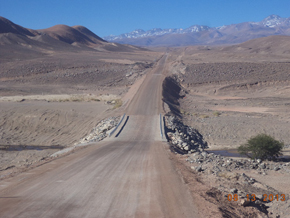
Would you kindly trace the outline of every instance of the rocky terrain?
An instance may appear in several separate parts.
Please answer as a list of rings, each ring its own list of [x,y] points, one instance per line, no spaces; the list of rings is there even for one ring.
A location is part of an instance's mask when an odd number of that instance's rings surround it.
[[[163,93],[164,107],[168,114],[165,119],[165,123],[168,127],[168,139],[175,153],[173,157],[177,162],[185,181],[189,186],[192,192],[219,208],[223,213],[225,217],[286,217],[289,213],[289,199],[290,191],[288,182],[290,177],[289,154],[289,148],[290,140],[288,131],[290,127],[289,106],[290,101],[289,96],[289,72],[287,48],[271,41],[275,38],[259,39],[270,45],[268,49],[253,47],[256,53],[251,53],[249,49],[237,49],[254,46],[253,42],[227,47],[219,47],[206,49],[205,47],[181,49],[168,58],[171,62],[170,77],[166,78],[162,88],[167,92]],[[239,145],[243,144],[251,137],[260,133],[270,134],[285,144],[283,151],[284,157],[276,162],[247,159],[238,155],[236,150]],[[283,38],[285,47],[290,38]],[[236,194],[237,199],[228,200]],[[227,156],[220,156],[218,152]],[[168,89],[169,83],[172,90]],[[255,199],[249,196],[255,195]],[[260,44],[258,39],[255,43]],[[277,196],[272,199],[268,197]]]
[[[207,208],[216,207],[227,217],[287,217],[289,205],[289,148],[290,140],[288,131],[290,122],[289,111],[289,56],[289,37],[282,37],[275,36],[255,40],[237,45],[225,47],[210,47],[202,46],[173,49],[168,59],[170,63],[170,77],[165,79],[163,85],[163,97],[165,110],[168,114],[165,120],[168,127],[168,139],[175,153],[173,157],[176,161],[185,180],[195,196],[211,203]],[[284,157],[277,162],[252,160],[239,156],[236,149],[240,145],[245,143],[251,137],[260,133],[266,133],[285,143],[283,151]],[[202,149],[195,141],[196,135],[208,146]],[[276,199],[264,199],[263,195],[268,197],[276,194]],[[233,197],[236,193],[237,199],[229,201],[227,197]],[[254,194],[256,199],[247,198]],[[193,136],[186,130],[191,130]],[[285,201],[280,199],[285,195]]]
[[[190,155],[189,154],[187,160],[190,164],[192,169],[196,172],[217,181],[216,182],[216,188],[223,194],[226,199],[230,195],[238,194],[238,198],[237,203],[243,206],[250,206],[255,207],[270,217],[285,217],[285,215],[289,213],[288,209],[289,203],[289,193],[281,190],[277,190],[265,184],[264,181],[270,175],[280,174],[280,176],[286,175],[289,176],[290,170],[288,161],[286,162],[271,162],[267,161],[263,162],[261,160],[239,159],[228,158],[213,154],[214,153],[198,152]],[[251,171],[255,171],[253,172],[265,178],[257,180],[247,175]],[[252,199],[246,195],[252,195],[253,193],[257,198]],[[271,194],[276,197],[269,199]]]
[[[242,217],[249,216],[249,211],[247,212],[242,209],[235,214],[239,207],[246,207],[255,208],[252,212],[251,217],[259,217],[256,215],[260,213],[260,217],[283,217],[289,213],[289,189],[283,185],[279,184],[279,180],[273,184],[268,182],[267,179],[272,180],[290,178],[290,171],[289,158],[280,158],[277,162],[269,161],[253,160],[242,157],[226,157],[206,151],[207,143],[196,129],[183,124],[181,120],[176,117],[171,115],[166,115],[165,122],[168,139],[175,153],[183,165],[186,160],[187,170],[191,170],[202,184],[206,183],[212,188],[205,193],[201,192],[199,194],[204,197],[204,194],[209,195],[213,198],[212,203],[226,211],[222,212],[230,217]],[[229,209],[229,203],[234,203],[235,210]],[[192,175],[187,175],[184,172],[185,180],[189,180]],[[287,144],[286,149],[290,146]]]

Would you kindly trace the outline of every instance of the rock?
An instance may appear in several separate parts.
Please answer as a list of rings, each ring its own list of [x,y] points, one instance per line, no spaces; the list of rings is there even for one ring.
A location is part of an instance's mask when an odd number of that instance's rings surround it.
[[[276,166],[272,169],[276,171],[280,170],[280,166]]]
[[[259,168],[264,169],[266,168],[266,164],[265,163],[261,163],[259,166]]]
[[[191,166],[191,170],[192,169],[198,172],[202,172],[203,170],[201,166]]]
[[[207,152],[202,152],[201,155],[205,158],[207,158]]]
[[[182,145],[182,147],[186,147],[188,144],[185,142],[183,142]]]
[[[240,204],[240,205],[246,207],[244,206],[248,206],[251,202],[245,199],[241,199]]]
[[[235,194],[236,193],[238,192],[238,189],[234,188],[230,190],[230,192]]]

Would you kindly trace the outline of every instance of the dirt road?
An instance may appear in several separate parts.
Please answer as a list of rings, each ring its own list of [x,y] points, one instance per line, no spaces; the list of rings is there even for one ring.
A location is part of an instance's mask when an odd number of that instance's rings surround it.
[[[65,157],[58,159],[12,178],[0,182],[0,217],[105,217],[179,217],[198,217],[198,212],[194,205],[191,195],[170,161],[167,153],[168,149],[167,144],[161,141],[158,116],[161,111],[161,86],[163,77],[162,72],[165,66],[166,56],[164,56],[153,71],[148,74],[140,88],[125,111],[129,117],[126,126],[118,137],[93,145]]]

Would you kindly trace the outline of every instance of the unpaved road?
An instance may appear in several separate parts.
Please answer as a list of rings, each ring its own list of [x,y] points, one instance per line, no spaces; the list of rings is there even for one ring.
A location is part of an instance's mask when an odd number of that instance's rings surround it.
[[[147,75],[143,83],[125,111],[129,117],[126,126],[118,137],[93,145],[69,155],[0,182],[0,217],[79,217],[167,217],[198,217],[198,212],[194,205],[193,200],[187,188],[176,171],[167,154],[167,144],[161,141],[158,116],[161,111],[161,85],[163,77],[162,72],[165,65],[166,56],[164,56],[154,70]]]

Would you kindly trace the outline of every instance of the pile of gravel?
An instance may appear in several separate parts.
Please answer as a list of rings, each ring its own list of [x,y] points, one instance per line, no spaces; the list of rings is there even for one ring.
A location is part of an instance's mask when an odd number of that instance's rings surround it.
[[[225,157],[211,153],[209,153],[205,152],[196,152],[188,156],[187,161],[191,163],[196,163],[198,164],[194,169],[199,172],[207,172],[210,174],[217,174],[224,171],[231,172],[242,169],[245,170],[256,170],[258,174],[266,175],[270,171],[278,171],[282,173],[290,173],[290,163],[276,162],[266,161],[262,161],[259,159],[255,160],[247,159],[239,159],[235,160],[231,158]]]

